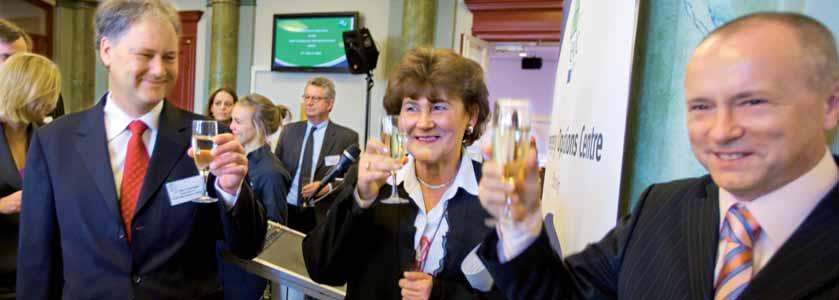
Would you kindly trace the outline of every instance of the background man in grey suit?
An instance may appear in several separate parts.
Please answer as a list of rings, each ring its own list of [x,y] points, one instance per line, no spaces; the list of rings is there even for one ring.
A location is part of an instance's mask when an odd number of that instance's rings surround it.
[[[329,116],[335,102],[335,91],[333,82],[327,78],[318,76],[310,79],[307,83],[302,96],[307,120],[288,124],[283,129],[275,152],[287,170],[293,175],[287,199],[288,207],[288,223],[291,228],[305,233],[313,229],[315,225],[325,219],[326,213],[332,202],[332,192],[354,184],[351,172],[340,186],[332,183],[317,195],[313,195],[320,181],[339,160],[342,152],[351,145],[358,145],[358,134],[354,131],[330,121]],[[302,207],[305,199],[321,199],[313,209]]]
[[[785,13],[760,13],[739,18],[715,30],[696,48],[686,68],[685,89],[688,133],[694,154],[711,175],[653,185],[643,193],[634,211],[598,242],[562,260],[551,248],[543,229],[536,190],[535,150],[531,150],[530,168],[513,198],[514,223],[510,226],[498,226],[497,233],[489,236],[479,251],[492,276],[509,299],[606,298],[643,299],[838,299],[839,291],[839,169],[826,144],[828,134],[839,122],[839,60],[833,36],[824,26],[809,17]],[[497,164],[485,162],[479,197],[487,210],[497,217],[503,209],[504,195],[515,189],[501,180]]]

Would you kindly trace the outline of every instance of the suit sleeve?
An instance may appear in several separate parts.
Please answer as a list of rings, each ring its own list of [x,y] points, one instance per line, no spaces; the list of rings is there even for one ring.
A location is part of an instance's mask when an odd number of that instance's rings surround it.
[[[351,190],[355,188],[355,185],[357,181],[357,167],[355,170],[352,166],[357,166],[357,163],[352,163],[354,164],[343,173],[345,174],[339,174],[337,177],[343,178],[341,182],[334,190],[330,192],[330,195],[325,197],[332,197],[339,194],[345,189]],[[346,149],[353,145],[358,146],[359,140],[358,134],[354,131],[349,129],[345,129],[348,134],[344,135],[339,148],[342,152]],[[332,199],[325,199],[324,202],[332,201]]]
[[[338,286],[345,284],[353,272],[357,257],[362,257],[354,253],[360,250],[355,246],[365,247],[353,241],[359,241],[354,236],[364,233],[367,226],[371,226],[372,220],[370,209],[363,209],[356,205],[353,195],[353,189],[344,189],[337,196],[337,201],[327,213],[326,221],[317,225],[304,239],[302,247],[305,262],[308,273],[313,280],[319,283]]]
[[[54,194],[52,188],[52,180],[37,132],[33,135],[27,157],[27,163],[25,168],[24,189],[22,197],[22,205],[20,217],[20,237],[16,287],[18,299],[61,299],[63,284],[63,266],[61,254],[60,235],[57,220]]]
[[[264,174],[264,176],[255,182],[254,189],[258,190],[263,202],[265,206],[266,212],[268,219],[285,225],[287,218],[287,209],[286,196],[288,193],[286,182],[289,181],[287,171],[281,170],[283,167],[279,165],[276,166],[281,169],[276,169]]]
[[[619,224],[605,235],[599,242],[591,244],[579,253],[568,257],[564,260],[554,251],[544,228],[535,242],[518,256],[505,263],[500,263],[497,251],[498,236],[494,230],[483,242],[478,253],[498,286],[508,299],[588,299],[617,298],[618,275],[623,261],[623,255],[628,244],[652,187],[651,185],[642,195],[633,213],[620,220]]]
[[[257,256],[261,252],[266,234],[267,230],[267,219],[265,209],[261,203],[256,197],[248,184],[242,184],[238,197],[233,208],[228,211],[224,206],[221,200],[217,202],[221,216],[223,233],[225,242],[233,254],[242,259],[251,259]],[[209,196],[216,197],[214,188],[208,188]],[[208,183],[215,182],[214,176],[208,180]]]

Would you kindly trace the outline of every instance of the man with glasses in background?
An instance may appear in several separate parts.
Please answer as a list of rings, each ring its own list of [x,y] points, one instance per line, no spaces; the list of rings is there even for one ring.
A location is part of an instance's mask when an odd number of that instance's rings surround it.
[[[333,82],[325,77],[317,76],[308,80],[303,93],[302,99],[307,120],[298,121],[284,126],[275,152],[289,173],[293,174],[287,198],[288,208],[288,226],[305,234],[324,220],[333,199],[334,191],[354,183],[352,172],[348,172],[343,185],[329,184],[316,195],[314,194],[322,178],[340,161],[341,153],[351,145],[358,145],[358,134],[353,130],[329,121],[329,115],[335,102],[335,90]],[[306,207],[305,201],[318,200],[313,207]]]

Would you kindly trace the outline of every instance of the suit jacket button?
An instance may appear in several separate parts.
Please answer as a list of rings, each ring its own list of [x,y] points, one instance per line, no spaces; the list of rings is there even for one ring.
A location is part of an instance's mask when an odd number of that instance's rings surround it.
[[[125,239],[125,234],[123,233],[119,233],[118,238],[121,239]]]
[[[138,275],[133,275],[132,278],[133,283],[136,285],[140,284],[142,282],[142,278]]]

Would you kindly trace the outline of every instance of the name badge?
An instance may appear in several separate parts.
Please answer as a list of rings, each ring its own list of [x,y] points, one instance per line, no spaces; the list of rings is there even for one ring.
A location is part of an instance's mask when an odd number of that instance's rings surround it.
[[[166,188],[170,201],[170,206],[175,206],[198,199],[204,192],[206,187],[203,178],[199,175],[190,177],[166,183]]]
[[[340,159],[340,155],[333,155],[329,156],[325,156],[324,159],[325,166],[333,166],[337,165]]]

